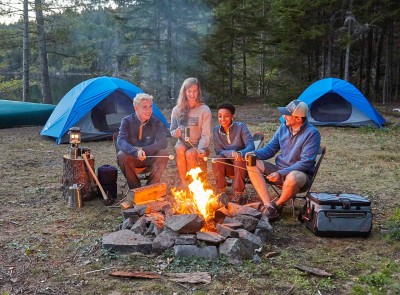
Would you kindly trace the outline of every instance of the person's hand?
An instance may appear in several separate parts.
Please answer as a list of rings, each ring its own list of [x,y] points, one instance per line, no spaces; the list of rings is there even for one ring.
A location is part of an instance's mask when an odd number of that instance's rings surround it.
[[[146,154],[140,147],[138,150],[138,158],[140,161],[144,161],[146,158]]]
[[[175,130],[174,137],[176,138],[180,138],[182,135],[182,130],[179,128]]]
[[[240,152],[234,151],[232,152],[232,156],[235,160],[236,161],[243,161],[245,160],[242,156]]]
[[[202,159],[206,156],[206,153],[203,151],[198,151],[198,156],[201,160]]]
[[[278,172],[274,172],[270,174],[266,177],[269,181],[270,181],[275,183],[279,181],[281,177],[279,173]]]

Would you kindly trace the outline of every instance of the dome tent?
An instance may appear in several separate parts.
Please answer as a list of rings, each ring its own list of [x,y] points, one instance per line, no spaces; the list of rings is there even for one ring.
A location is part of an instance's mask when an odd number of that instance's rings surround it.
[[[60,101],[50,116],[40,134],[44,136],[49,136],[55,138],[57,143],[65,143],[69,142],[68,131],[72,126],[80,127],[82,141],[87,141],[111,138],[114,132],[119,130],[120,123],[122,118],[134,112],[132,101],[136,94],[144,92],[139,88],[125,80],[109,77],[99,77],[84,81],[72,88]],[[168,129],[169,124],[153,101],[153,114],[161,120]]]
[[[327,78],[318,81],[309,86],[297,99],[304,101],[308,105],[310,110],[308,117],[309,122],[315,125],[353,126],[371,126],[377,128],[381,128],[385,120],[373,107],[360,91],[349,82],[335,78]]]

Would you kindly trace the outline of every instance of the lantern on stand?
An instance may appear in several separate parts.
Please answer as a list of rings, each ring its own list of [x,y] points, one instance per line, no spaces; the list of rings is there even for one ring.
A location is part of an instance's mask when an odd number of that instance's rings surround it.
[[[76,159],[81,156],[81,148],[80,150],[79,145],[81,142],[81,137],[80,128],[78,127],[71,127],[69,130],[68,135],[69,133],[69,140],[70,146],[68,149],[68,156],[73,159]]]

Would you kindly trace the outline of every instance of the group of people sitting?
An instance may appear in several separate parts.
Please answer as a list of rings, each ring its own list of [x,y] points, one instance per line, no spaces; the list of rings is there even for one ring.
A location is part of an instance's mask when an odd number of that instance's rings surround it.
[[[298,193],[308,189],[315,169],[315,163],[320,143],[320,135],[317,129],[307,121],[308,107],[304,102],[297,100],[292,101],[285,107],[278,108],[285,121],[278,129],[271,140],[263,148],[256,150],[251,132],[245,123],[234,121],[235,107],[230,103],[220,103],[217,108],[219,125],[212,129],[212,115],[209,107],[203,102],[200,84],[197,78],[187,78],[182,85],[176,105],[172,110],[170,130],[171,136],[177,139],[175,147],[177,168],[182,188],[187,188],[188,182],[187,172],[193,168],[206,166],[204,159],[210,155],[211,133],[213,138],[215,156],[213,157],[212,166],[215,178],[217,193],[225,192],[227,184],[226,176],[233,176],[233,193],[230,197],[232,202],[243,203],[245,199],[245,181],[248,176],[263,204],[262,212],[271,220],[277,219],[284,204]],[[159,182],[169,160],[167,150],[167,131],[162,122],[152,114],[153,96],[141,93],[134,98],[133,103],[135,112],[122,120],[116,144],[118,148],[118,164],[128,183],[130,190],[141,186],[137,168],[148,167],[149,174],[146,185]],[[276,201],[272,201],[268,191],[268,183],[276,184],[282,187],[281,195]],[[274,157],[280,151],[275,160],[275,164],[265,161]],[[250,157],[254,161],[247,161]]]

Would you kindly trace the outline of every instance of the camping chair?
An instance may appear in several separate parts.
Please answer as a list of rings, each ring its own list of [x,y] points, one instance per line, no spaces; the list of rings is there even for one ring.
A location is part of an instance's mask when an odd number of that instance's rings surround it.
[[[310,186],[306,192],[302,192],[298,194],[291,199],[292,203],[293,217],[295,217],[295,199],[297,198],[301,199],[305,199],[306,196],[310,191],[314,181],[319,169],[321,163],[326,153],[326,147],[322,145],[321,145],[318,151],[316,161],[315,168],[315,172],[312,178],[311,177],[311,182]],[[279,198],[280,194],[280,190],[282,189],[282,186],[276,184],[271,182],[266,179],[265,178],[266,181],[271,187],[277,195]]]
[[[147,180],[149,176],[150,170],[149,172],[147,167],[143,167],[141,168],[136,168],[135,171],[138,175],[140,180]],[[113,143],[115,148],[116,154],[117,156],[119,151],[119,150],[117,146],[117,138],[119,134],[118,130],[117,132],[114,132],[113,137]],[[117,164],[118,167],[118,161],[116,158]]]

